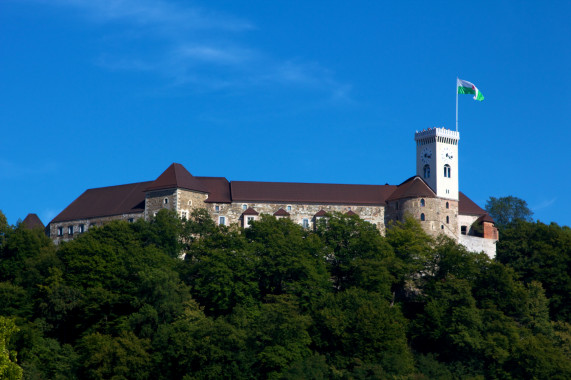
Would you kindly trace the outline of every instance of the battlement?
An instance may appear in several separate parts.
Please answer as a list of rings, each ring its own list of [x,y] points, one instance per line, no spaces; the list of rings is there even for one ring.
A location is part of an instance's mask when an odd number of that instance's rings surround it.
[[[445,142],[450,144],[457,145],[460,138],[459,132],[444,128],[434,127],[436,128],[430,128],[420,131],[415,131],[415,140],[417,143],[417,145],[422,145],[436,141]]]

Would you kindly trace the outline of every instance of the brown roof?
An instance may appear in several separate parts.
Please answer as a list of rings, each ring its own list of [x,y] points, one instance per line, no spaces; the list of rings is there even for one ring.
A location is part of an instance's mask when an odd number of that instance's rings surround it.
[[[477,220],[478,223],[487,222],[491,223],[495,223],[495,222],[491,216],[487,213],[484,215],[480,216]]]
[[[153,182],[149,186],[146,191],[158,190],[175,188],[179,188],[207,193],[208,191],[202,182],[190,174],[183,165],[177,163],[173,163]]]
[[[461,192],[459,192],[459,214],[470,215],[483,215],[488,213],[481,208],[475,203],[465,195]]]
[[[395,190],[396,186],[386,185],[363,185],[329,184],[301,183],[233,181],[230,183],[232,199],[234,201],[286,202],[305,203],[334,204],[367,204],[380,205],[384,204],[387,197]]]
[[[80,219],[107,216],[118,215],[130,213],[140,213],[144,212],[145,202],[145,189],[153,182],[141,182],[139,183],[91,189],[87,190],[75,200],[50,222],[52,223]]]
[[[406,198],[415,198],[420,197],[433,198],[437,196],[432,189],[427,185],[425,181],[418,176],[413,176],[397,186],[397,188],[390,196],[387,201],[394,200]]]
[[[276,211],[273,215],[276,216],[290,216],[290,214],[282,208],[280,208],[280,209]]]
[[[346,212],[346,215],[357,215],[356,213],[351,210],[350,210]]]
[[[31,213],[26,216],[26,217],[22,222],[23,226],[28,229],[32,229],[39,228],[44,229],[45,227],[44,225],[39,218],[36,213]]]
[[[244,211],[242,215],[259,215],[259,213],[252,208],[250,206],[248,209]]]
[[[222,177],[200,177],[198,176],[193,178],[195,178],[201,182],[205,187],[208,193],[208,197],[204,202],[211,203],[231,203],[232,201],[230,190],[230,184],[226,178]]]
[[[317,212],[314,216],[317,217],[321,217],[326,215],[327,214],[322,208],[321,210]]]

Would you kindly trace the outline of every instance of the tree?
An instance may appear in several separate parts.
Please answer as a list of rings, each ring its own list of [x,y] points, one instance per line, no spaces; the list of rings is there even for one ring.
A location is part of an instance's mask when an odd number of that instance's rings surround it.
[[[490,197],[486,204],[485,209],[495,221],[498,226],[505,226],[517,220],[532,221],[533,212],[529,209],[526,201],[513,196],[507,196],[498,198]]]
[[[22,378],[23,372],[22,368],[16,363],[16,353],[8,350],[8,343],[11,336],[18,331],[18,329],[15,324],[14,320],[0,316],[0,379],[14,380],[18,380]]]

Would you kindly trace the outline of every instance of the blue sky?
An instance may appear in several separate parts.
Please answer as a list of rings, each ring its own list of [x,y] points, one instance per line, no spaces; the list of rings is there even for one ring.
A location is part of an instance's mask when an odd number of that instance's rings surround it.
[[[398,184],[415,173],[414,131],[434,126],[455,127],[455,77],[474,82],[486,97],[481,103],[464,94],[459,100],[460,132],[460,189],[483,207],[488,197],[513,195],[526,200],[538,220],[571,226],[571,182],[569,178],[571,130],[570,1],[483,1],[479,2],[375,1],[255,1],[45,0],[1,0],[0,5],[0,208],[12,223],[34,211],[46,224],[86,189],[155,179],[173,162],[182,163],[193,175],[222,176],[234,180],[376,184]]]

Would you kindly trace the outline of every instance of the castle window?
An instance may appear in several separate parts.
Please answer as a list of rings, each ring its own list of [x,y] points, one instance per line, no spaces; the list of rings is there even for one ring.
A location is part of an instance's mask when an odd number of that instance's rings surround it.
[[[134,218],[129,218],[128,221],[129,223],[133,223],[134,222]]]
[[[242,207],[243,210],[247,210],[248,207],[247,204],[243,204]]]
[[[399,204],[398,200],[395,204],[396,211],[397,210],[399,210]]]
[[[220,207],[221,206],[217,205],[215,207],[215,212],[219,212],[220,211]]]
[[[424,169],[424,178],[430,178],[430,167],[427,163],[427,165],[425,165],[423,169]]]
[[[420,218],[421,221],[425,221],[425,214],[423,213],[421,213]]]
[[[84,224],[80,224],[78,227],[78,232],[80,233],[84,233],[85,229],[85,228]]]
[[[225,216],[220,216],[219,219],[219,225],[226,225],[226,220]]]
[[[450,165],[446,164],[445,166],[444,164],[444,177],[450,178],[451,176],[451,169]]]
[[[256,219],[252,216],[248,216],[250,217],[247,217],[247,225],[251,225],[251,223]]]
[[[287,206],[287,211],[290,212],[291,212],[292,208],[292,206],[290,205]]]
[[[58,227],[57,230],[57,236],[63,236],[63,227]]]
[[[442,231],[444,228],[444,226],[442,224],[441,227]]]
[[[461,226],[461,233],[462,235],[466,235],[467,233],[467,226]]]
[[[446,202],[446,209],[449,209],[449,202]]]
[[[420,205],[421,207],[425,207],[425,200],[423,199],[420,200]]]
[[[181,214],[181,218],[186,219],[187,219],[187,213],[186,211],[182,211]]]
[[[68,229],[68,235],[73,235],[74,232],[73,227],[74,226],[69,226]]]
[[[449,224],[449,216],[446,216],[446,223]]]
[[[164,198],[163,202],[164,202],[165,205],[168,204],[168,198]]]
[[[309,229],[309,219],[304,218],[302,221],[302,227],[307,229],[308,227]]]
[[[189,200],[188,203],[189,206],[192,206],[192,200]]]

